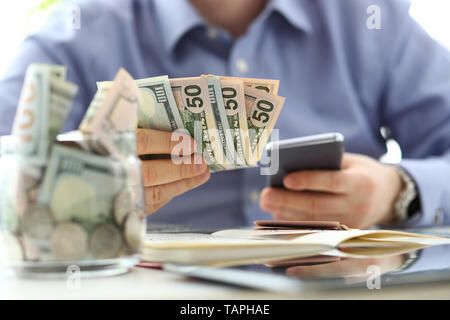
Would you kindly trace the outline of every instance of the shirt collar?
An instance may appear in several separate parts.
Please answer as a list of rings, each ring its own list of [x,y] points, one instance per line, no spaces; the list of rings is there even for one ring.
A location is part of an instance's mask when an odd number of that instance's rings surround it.
[[[156,14],[156,18],[161,29],[164,44],[168,52],[173,52],[177,44],[185,34],[197,26],[206,25],[204,20],[191,4],[189,0],[154,0]]]
[[[312,13],[310,9],[310,0],[271,0],[268,5],[267,9],[273,12],[277,12],[281,14],[289,23],[301,31],[303,31],[308,34],[313,32]]]
[[[162,34],[165,47],[167,51],[172,53],[178,43],[186,33],[198,26],[207,26],[206,22],[191,4],[189,0],[154,0],[156,15]],[[308,0],[269,0],[264,13],[268,15],[273,12],[278,12],[291,24],[295,27],[307,33],[313,32],[313,27],[310,14],[308,14]]]

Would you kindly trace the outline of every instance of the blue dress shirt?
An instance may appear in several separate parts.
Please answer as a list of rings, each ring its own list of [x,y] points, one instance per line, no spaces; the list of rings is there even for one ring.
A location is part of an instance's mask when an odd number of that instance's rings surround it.
[[[167,74],[171,77],[186,77],[209,73],[223,75],[281,79],[279,95],[287,98],[276,127],[280,129],[280,139],[334,131],[344,133],[347,151],[364,154],[377,158],[386,151],[385,142],[380,133],[380,126],[390,127],[393,138],[401,145],[404,159],[401,164],[414,178],[418,186],[422,208],[406,225],[423,226],[450,222],[450,54],[429,37],[408,14],[409,5],[406,1],[383,0],[376,1],[381,13],[381,29],[367,28],[368,10],[373,0],[270,0],[263,12],[254,20],[244,35],[235,41],[226,31],[208,25],[187,0],[86,0],[72,2],[81,9],[81,29],[71,28],[68,11],[61,9],[42,30],[28,37],[0,82],[0,135],[10,131],[27,66],[34,61],[66,65],[69,71],[68,78],[80,86],[80,91],[65,127],[66,131],[77,127],[96,90],[96,81],[111,80],[120,67],[125,67],[136,79]],[[256,219],[265,219],[270,217],[258,208],[258,191],[265,186],[265,177],[261,176],[258,169],[216,173],[208,183],[177,198],[151,217],[152,221],[188,224],[204,227],[224,227],[247,224]]]

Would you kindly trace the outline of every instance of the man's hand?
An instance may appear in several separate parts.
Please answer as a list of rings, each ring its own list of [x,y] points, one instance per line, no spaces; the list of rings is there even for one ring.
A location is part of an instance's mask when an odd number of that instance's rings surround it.
[[[195,164],[193,154],[195,142],[191,137],[186,136],[182,139],[190,139],[191,143],[191,148],[185,148],[182,151],[186,152],[186,149],[193,150],[188,154],[177,154],[177,156],[182,156],[187,158],[185,163],[175,164],[171,159],[149,160],[142,162],[142,174],[145,190],[146,211],[148,215],[157,211],[175,197],[187,191],[197,187],[208,181],[210,177],[210,173],[205,162],[199,164]],[[171,140],[172,133],[162,131],[147,129],[137,129],[137,145],[138,155],[149,155],[153,154],[164,155],[171,155],[173,148],[180,142]]]
[[[284,184],[287,190],[272,188],[265,188],[261,195],[260,205],[262,209],[272,214],[275,219],[286,220],[327,220],[338,221],[350,227],[357,228],[365,228],[382,223],[388,223],[394,220],[394,203],[403,187],[403,182],[396,169],[365,156],[345,153],[343,160],[342,170],[336,171],[323,171],[319,170],[299,171],[288,174],[284,179]]]

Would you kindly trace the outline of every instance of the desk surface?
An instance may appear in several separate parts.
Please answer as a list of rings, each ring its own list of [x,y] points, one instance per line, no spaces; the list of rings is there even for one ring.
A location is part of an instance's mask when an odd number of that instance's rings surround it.
[[[134,268],[127,274],[113,277],[97,279],[81,279],[80,289],[69,289],[65,280],[43,280],[18,278],[11,274],[4,272],[0,274],[0,299],[189,299],[196,300],[219,299],[227,300],[242,299],[368,299],[450,299],[450,282],[416,285],[407,285],[399,287],[383,287],[379,290],[359,289],[350,289],[330,291],[317,291],[313,290],[296,295],[279,294],[255,290],[245,289],[219,284],[191,280],[179,275],[160,270],[139,268]]]

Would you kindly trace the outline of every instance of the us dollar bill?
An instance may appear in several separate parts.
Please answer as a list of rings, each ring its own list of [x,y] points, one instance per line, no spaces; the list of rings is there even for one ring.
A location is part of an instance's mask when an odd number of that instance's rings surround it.
[[[207,78],[208,83],[209,95],[215,121],[222,147],[223,153],[225,156],[225,162],[223,165],[231,169],[236,161],[236,153],[231,130],[230,132],[230,128],[222,94],[222,90],[221,85],[220,78],[215,76],[201,76]]]
[[[54,142],[57,136],[60,132],[66,120],[71,108],[76,95],[78,91],[78,87],[74,84],[63,80],[59,80],[55,77],[50,79],[49,123],[49,141]]]
[[[236,79],[241,80],[244,82],[244,86],[247,87],[258,89],[274,95],[278,95],[279,85],[280,81],[278,80],[268,79],[248,78],[230,77],[226,76],[222,76],[221,79]]]
[[[134,132],[137,125],[138,110],[141,103],[141,96],[138,88],[133,78],[124,69],[120,69],[115,78],[114,82],[103,85],[98,91],[87,111],[86,115],[80,125],[80,129],[83,133],[94,134],[106,150],[113,156],[120,156],[120,151],[118,147],[115,143],[115,138],[118,134],[128,132]]]
[[[250,152],[250,144],[247,121],[244,90],[244,83],[242,80],[235,78],[221,78],[220,80],[225,109],[229,128],[232,133],[233,143],[236,153],[236,157],[233,163],[235,166],[240,167],[253,164],[249,160]]]
[[[67,75],[67,70],[66,66],[59,65],[45,64],[39,64],[40,66],[48,68],[50,73],[51,77],[62,80],[66,79]]]
[[[184,126],[181,118],[173,95],[168,76],[161,76],[150,78],[137,80],[136,82],[141,91],[142,101],[138,115],[138,127],[143,128],[154,129],[171,132],[185,127]]]
[[[108,150],[104,148],[95,135],[84,133],[79,130],[75,130],[57,135],[57,140],[58,144],[96,154],[107,156],[109,155]],[[111,140],[114,144],[119,155],[123,158],[130,156],[136,155],[137,151],[136,138],[136,133],[131,131],[118,134],[111,137]]]
[[[262,153],[280,113],[285,100],[285,98],[271,94],[258,89],[247,87],[245,90],[245,98],[246,110],[251,152],[250,159],[251,163],[255,163],[260,160]]]
[[[31,64],[27,70],[24,84],[12,129],[12,134],[19,142],[14,149],[14,153],[26,157],[28,162],[37,165],[43,165],[47,162],[49,147],[64,124],[77,90],[76,86],[64,80],[66,70],[64,67],[41,64]]]
[[[223,149],[216,125],[209,95],[208,82],[206,78],[198,77],[188,78],[170,79],[171,86],[178,109],[185,128],[189,133],[195,139],[197,147],[196,153],[203,155],[211,171],[215,171],[224,170],[226,161],[223,153]]]
[[[43,205],[47,205],[50,209],[56,222],[72,220],[89,225],[94,225],[112,220],[114,198],[125,186],[127,177],[120,162],[112,159],[87,153],[79,150],[58,145],[54,145],[48,167],[46,171],[39,195],[38,201]]]
[[[138,128],[153,129],[171,132],[184,127],[173,96],[168,76],[164,76],[160,76],[136,80],[136,83],[140,90],[141,96],[141,103],[138,112]],[[112,82],[98,82],[97,85],[99,90]]]

